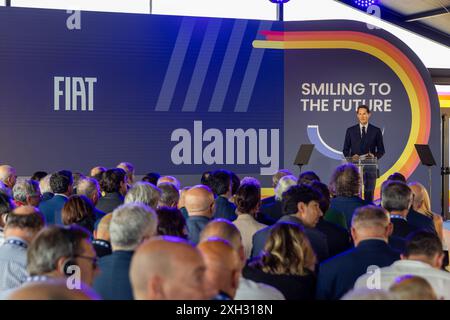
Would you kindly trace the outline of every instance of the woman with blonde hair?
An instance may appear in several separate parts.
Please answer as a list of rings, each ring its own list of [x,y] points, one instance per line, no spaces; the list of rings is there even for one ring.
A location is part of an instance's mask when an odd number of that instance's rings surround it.
[[[248,279],[270,285],[281,291],[287,300],[313,300],[315,296],[316,279],[314,272],[315,266],[317,261],[313,250],[308,239],[304,233],[303,227],[297,224],[284,222],[280,222],[271,227],[270,235],[266,242],[264,249],[261,255],[251,262],[243,269],[243,276]]]
[[[431,212],[431,203],[429,195],[425,187],[421,183],[417,182],[413,182],[408,184],[413,193],[414,197],[413,203],[412,205],[414,210],[428,217],[433,220],[433,223],[435,227],[436,233],[443,242],[443,221],[442,217],[438,214]]]

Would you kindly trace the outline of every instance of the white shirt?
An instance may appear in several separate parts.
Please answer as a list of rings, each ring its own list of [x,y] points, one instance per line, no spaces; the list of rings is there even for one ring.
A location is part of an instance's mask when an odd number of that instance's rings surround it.
[[[434,290],[439,299],[450,300],[450,273],[434,268],[430,265],[421,261],[407,260],[398,260],[390,266],[379,269],[380,280],[379,283],[380,287],[375,289],[379,289],[388,290],[397,278],[404,275],[412,275],[421,277],[428,281]],[[354,289],[363,288],[367,288],[377,282],[376,277],[377,277],[376,272],[368,274],[367,273],[359,277],[355,283]]]
[[[236,293],[234,300],[285,300],[285,298],[281,292],[277,289],[271,286],[262,283],[258,283],[251,280],[245,278],[241,276],[239,282],[239,286]]]

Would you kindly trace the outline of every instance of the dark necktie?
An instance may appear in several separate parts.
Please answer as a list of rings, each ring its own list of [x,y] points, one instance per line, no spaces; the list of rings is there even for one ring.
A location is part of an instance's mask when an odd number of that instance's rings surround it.
[[[366,129],[364,125],[362,128],[362,133],[360,145],[360,154],[365,154],[365,145],[366,133]]]

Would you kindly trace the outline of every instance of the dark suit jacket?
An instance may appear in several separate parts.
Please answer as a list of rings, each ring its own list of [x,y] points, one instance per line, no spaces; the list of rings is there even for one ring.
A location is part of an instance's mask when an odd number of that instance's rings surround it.
[[[360,125],[358,124],[347,129],[345,139],[343,150],[344,157],[350,157],[356,154],[361,155],[369,153],[369,152],[375,155],[378,159],[382,157],[385,152],[382,133],[380,129],[368,123],[365,142],[363,150],[360,150],[361,134]]]
[[[411,208],[408,213],[407,218],[408,224],[412,225],[420,229],[421,229],[425,230],[429,232],[436,233],[435,227],[433,221],[433,219],[426,216],[416,211]]]
[[[323,261],[329,257],[329,251],[326,237],[323,233],[318,230],[314,228],[308,228],[304,226],[299,219],[294,216],[286,215],[280,218],[279,222],[286,222],[295,223],[300,225],[304,227],[304,231],[309,240],[314,251],[319,261]],[[253,244],[251,254],[251,258],[254,258],[258,256],[264,248],[264,246],[270,234],[271,226],[269,226],[260,230],[253,235]]]
[[[402,238],[407,238],[409,234],[410,234],[415,231],[419,229],[418,228],[408,223],[406,220],[398,218],[391,218],[391,222],[393,225],[393,231],[392,235],[395,236]]]
[[[104,256],[112,254],[112,250],[110,242],[100,239],[96,239],[92,241],[92,244],[96,252],[98,257],[100,258]]]
[[[352,246],[350,235],[348,231],[344,228],[333,223],[327,221],[321,218],[317,224],[315,228],[322,232],[326,237],[329,250],[329,256],[332,257],[351,248]]]
[[[188,231],[188,240],[197,245],[199,241],[200,234],[201,232],[207,224],[212,220],[207,217],[203,216],[189,216],[186,222],[187,227]]]
[[[375,239],[361,241],[358,246],[332,258],[322,263],[319,268],[317,291],[316,299],[327,300],[335,300],[339,299],[347,292],[352,289],[358,277],[366,273],[368,266],[375,265],[381,268],[390,265],[400,258],[399,252],[395,251],[384,241]]]
[[[93,285],[94,290],[105,300],[133,300],[133,295],[129,275],[129,270],[132,257],[134,252],[132,251],[114,251],[111,255],[107,255],[99,259],[100,274],[96,278]]]
[[[39,206],[40,211],[44,214],[47,224],[62,224],[61,212],[64,205],[68,200],[67,198],[56,193],[53,197],[46,201],[41,202]]]
[[[52,198],[53,198],[54,194],[50,192],[46,192],[42,194],[42,200],[40,201],[46,201]]]
[[[267,197],[261,200],[261,206],[266,206],[271,204],[275,202],[275,196],[269,196],[271,197]]]
[[[124,203],[124,198],[121,194],[117,192],[112,192],[114,193],[106,193],[105,196],[100,198],[96,206],[97,209],[107,214],[112,212],[115,209]]]
[[[263,283],[276,288],[283,294],[286,300],[314,300],[315,295],[316,279],[315,275],[312,273],[304,276],[290,275],[279,275],[266,273],[261,270],[248,266],[243,269],[242,275],[246,278],[258,283]]]
[[[261,207],[261,211],[262,213],[276,221],[280,219],[283,215],[282,208],[282,203],[283,202],[274,200],[273,202],[268,204]]]
[[[215,206],[214,219],[219,218],[224,218],[229,220],[230,221],[234,221],[237,217],[236,213],[235,215],[236,206],[232,203],[226,198],[222,196],[218,196],[215,201]]]
[[[355,209],[372,203],[368,201],[364,200],[359,197],[355,196],[351,197],[345,197],[339,196],[331,199],[330,208],[337,211],[342,213],[345,216],[348,229],[350,230],[352,217]]]

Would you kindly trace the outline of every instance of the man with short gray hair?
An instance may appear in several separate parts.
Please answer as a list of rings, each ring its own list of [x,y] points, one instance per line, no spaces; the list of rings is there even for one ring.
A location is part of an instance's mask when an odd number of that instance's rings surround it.
[[[0,181],[4,183],[10,190],[12,190],[16,182],[17,176],[16,169],[9,165],[0,165]]]
[[[106,215],[105,213],[96,208],[98,201],[101,196],[100,186],[97,180],[93,178],[87,177],[80,180],[77,187],[77,194],[86,196],[92,203],[94,207],[94,215],[97,224],[101,218]]]
[[[158,202],[161,196],[161,190],[150,183],[146,182],[136,182],[131,189],[130,188],[125,197],[124,203],[134,203],[138,202],[148,206],[155,210],[158,206]]]
[[[38,182],[34,180],[23,179],[17,181],[13,188],[13,197],[16,205],[19,206],[28,205],[38,207],[41,200],[41,193]]]
[[[319,269],[317,289],[317,299],[326,300],[335,300],[339,299],[350,290],[352,289],[359,276],[366,273],[369,267],[373,266],[384,267],[390,265],[400,258],[400,254],[392,249],[388,244],[388,238],[392,231],[388,213],[384,209],[372,205],[368,205],[356,209],[352,219],[351,233],[356,247],[346,251],[322,263]]]
[[[5,235],[5,243],[0,248],[0,291],[9,290],[18,287],[25,282],[28,276],[27,269],[27,248],[44,225],[45,224],[44,217],[36,207],[24,205],[9,213],[4,233]]]
[[[158,186],[162,183],[169,183],[173,184],[179,191],[181,189],[181,185],[180,181],[176,178],[172,176],[163,176],[159,178],[157,182],[157,186]]]
[[[54,195],[53,191],[50,185],[50,182],[51,174],[48,174],[40,180],[39,185],[42,196],[42,199],[40,200],[45,201],[51,199]]]
[[[408,223],[407,218],[413,199],[413,195],[411,189],[406,183],[399,181],[391,181],[383,185],[382,190],[382,197],[381,206],[389,212],[391,221],[393,225],[393,236],[405,238],[410,234],[418,229],[418,228]]]
[[[128,203],[118,207],[113,211],[110,226],[110,235],[113,254],[102,257],[99,262],[99,266],[102,271],[100,275],[96,280],[94,284],[94,288],[105,300],[133,300],[133,294],[129,277],[129,270],[132,257],[137,247],[144,241],[156,235],[157,225],[157,217],[155,211],[151,208],[141,203]]]
[[[165,206],[166,207],[172,207],[177,208],[180,197],[179,191],[173,184],[166,182],[158,184],[158,187],[161,191],[161,196],[159,200],[158,206],[161,207]]]

